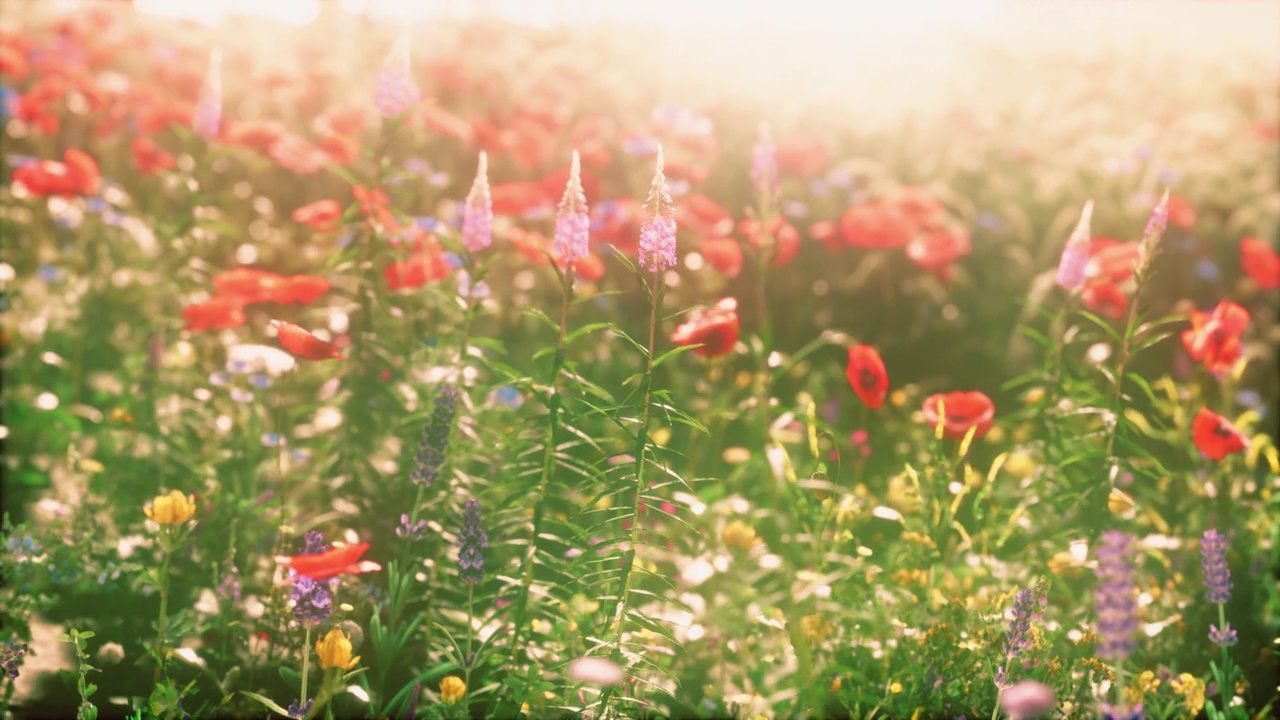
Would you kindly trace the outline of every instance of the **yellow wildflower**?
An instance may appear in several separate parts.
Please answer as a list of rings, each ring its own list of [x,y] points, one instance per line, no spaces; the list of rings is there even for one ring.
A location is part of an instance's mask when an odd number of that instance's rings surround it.
[[[1206,686],[1204,682],[1189,673],[1181,673],[1178,677],[1171,680],[1170,685],[1177,694],[1185,697],[1185,706],[1192,716],[1197,715],[1204,706],[1206,697]]]
[[[1131,704],[1137,704],[1143,702],[1145,695],[1156,690],[1162,682],[1152,670],[1144,670],[1137,676],[1125,691],[1127,701]]]
[[[889,692],[892,694],[898,694],[902,692],[904,688],[902,684],[895,680],[889,686]]]
[[[144,511],[147,517],[162,525],[175,526],[185,523],[194,516],[196,509],[194,498],[190,497],[175,489],[164,495],[157,496],[153,501],[144,505]]]
[[[759,544],[760,540],[752,527],[741,520],[734,520],[723,529],[721,538],[726,546],[742,550],[749,550]]]
[[[319,658],[319,664],[322,669],[337,668],[344,670],[352,669],[360,661],[360,656],[352,657],[352,644],[350,640],[342,631],[335,627],[328,632],[326,636],[316,642],[316,651]]]
[[[456,676],[447,676],[440,682],[440,690],[441,700],[444,704],[449,705],[455,704],[465,696],[467,687],[464,681],[460,678]]]

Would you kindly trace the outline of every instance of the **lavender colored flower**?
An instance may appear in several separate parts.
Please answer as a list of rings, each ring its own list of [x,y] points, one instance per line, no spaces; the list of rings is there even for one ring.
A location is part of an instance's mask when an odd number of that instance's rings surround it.
[[[27,643],[18,642],[10,640],[0,647],[0,668],[3,668],[3,672],[11,681],[19,678],[19,668],[28,649]]]
[[[300,622],[307,625],[317,625],[328,619],[332,613],[332,598],[324,584],[303,575],[296,578],[290,595],[294,617]]]
[[[1220,647],[1229,647],[1235,645],[1238,641],[1238,634],[1236,630],[1231,628],[1229,623],[1223,622],[1221,629],[1216,625],[1211,625],[1209,633],[1209,639],[1216,645]]]
[[[481,525],[480,507],[478,501],[471,499],[466,502],[463,520],[463,526],[458,538],[457,544],[459,548],[459,574],[463,583],[469,585],[477,585],[484,576],[484,561],[483,550],[489,547],[488,538]]]
[[[433,409],[418,445],[419,452],[413,457],[416,467],[411,473],[410,478],[413,483],[428,486],[433,484],[445,459],[459,395],[459,391],[449,385],[445,385],[435,400]]]
[[[770,200],[776,198],[779,182],[779,174],[777,154],[777,148],[773,141],[767,124],[761,123],[757,142],[753,146],[750,178],[753,186],[760,195]]]
[[[485,152],[481,152],[476,176],[464,206],[462,233],[463,241],[468,250],[475,252],[489,246],[492,241],[492,226],[493,216],[491,195],[487,174],[487,156]]]
[[[1145,270],[1148,266],[1157,245],[1167,226],[1169,193],[1167,188],[1150,216],[1146,226],[1139,250],[1140,257],[1138,267],[1140,271]]]
[[[211,51],[209,66],[199,93],[199,98],[194,112],[192,129],[195,135],[207,139],[219,137],[222,112],[221,59],[221,49],[215,49]]]
[[[305,703],[293,702],[286,709],[289,717],[298,720],[305,718],[310,711],[314,703],[314,699],[307,699]]]
[[[409,37],[407,33],[400,36],[385,59],[376,87],[374,103],[377,110],[385,118],[398,116],[420,101],[420,93],[410,73],[410,54]]]
[[[1056,277],[1057,284],[1065,289],[1075,292],[1083,287],[1085,280],[1085,271],[1089,256],[1089,242],[1091,238],[1091,219],[1094,201],[1089,200],[1085,205],[1078,223],[1069,238],[1061,256]]]
[[[590,221],[587,204],[580,177],[580,161],[578,151],[573,152],[570,176],[563,196],[557,208],[553,250],[563,262],[570,263],[582,259],[588,254],[589,229]]]
[[[400,523],[395,532],[398,538],[416,540],[425,536],[427,525],[427,521],[423,519],[411,524],[409,514],[401,514]]]
[[[1133,537],[1122,532],[1113,530],[1102,534],[1102,544],[1097,548],[1098,564],[1096,573],[1099,581],[1095,594],[1096,630],[1101,639],[1098,648],[1098,656],[1118,663],[1127,658],[1136,648],[1136,642],[1133,636],[1137,629],[1134,571],[1129,559]]]
[[[1101,715],[1104,720],[1143,720],[1144,716],[1144,709],[1141,703],[1131,707],[1122,704],[1118,706],[1114,706],[1104,702],[1101,706]]]
[[[640,231],[639,248],[639,262],[642,267],[654,272],[659,272],[676,264],[676,222],[674,216],[674,207],[664,174],[664,156],[660,145],[657,155],[655,176],[647,200],[647,218]]]
[[[233,604],[240,602],[242,595],[242,590],[238,568],[234,565],[230,565],[224,573],[215,591],[216,595],[221,599],[225,600]]]
[[[329,549],[328,544],[324,543],[323,533],[319,531],[309,531],[304,536],[304,546],[300,554],[309,555],[320,554]]]
[[[1010,662],[1014,659],[1022,656],[1023,651],[1030,646],[1029,632],[1033,614],[1033,608],[1036,603],[1036,599],[1033,591],[1028,588],[1020,591],[1015,597],[1013,612],[1006,635],[1004,647],[1006,662]],[[997,672],[995,680],[997,687],[1003,687],[1008,681],[1006,668],[1002,665]]]
[[[1230,599],[1232,585],[1226,559],[1226,538],[1215,530],[1211,529],[1204,533],[1201,544],[1202,556],[1202,568],[1209,601],[1213,603],[1227,603]]]

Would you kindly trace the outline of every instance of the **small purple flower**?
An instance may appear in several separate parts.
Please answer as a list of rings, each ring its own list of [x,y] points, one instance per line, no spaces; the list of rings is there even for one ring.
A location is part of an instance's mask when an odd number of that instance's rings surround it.
[[[1202,568],[1210,602],[1222,604],[1230,601],[1232,585],[1226,559],[1226,538],[1215,530],[1211,529],[1204,533],[1201,544],[1202,556]]]
[[[321,554],[329,549],[328,544],[324,543],[323,533],[319,531],[309,531],[304,536],[304,546],[300,554],[308,555]]]
[[[459,395],[459,391],[450,385],[445,385],[435,400],[433,409],[418,445],[419,450],[413,459],[417,467],[410,473],[410,478],[413,483],[428,486],[433,484],[445,459]]]
[[[420,101],[420,93],[410,72],[410,58],[409,35],[406,33],[401,35],[387,56],[377,82],[374,103],[380,114],[385,118],[398,116]]]
[[[1211,625],[1209,633],[1209,639],[1216,645],[1220,647],[1229,647],[1235,645],[1238,641],[1238,634],[1236,630],[1231,628],[1229,623],[1224,623],[1220,629],[1217,625]]]
[[[761,122],[757,143],[753,146],[750,178],[753,186],[760,195],[771,201],[776,198],[779,184],[779,173],[776,144],[772,141],[768,125]]]
[[[573,152],[570,176],[563,196],[557,208],[553,250],[564,263],[572,263],[587,256],[589,249],[589,232],[590,220],[587,204],[580,177],[580,161],[578,151]]]
[[[199,95],[193,118],[193,131],[196,136],[209,140],[219,136],[222,115],[221,50],[215,48],[211,52],[209,65]]]
[[[239,603],[241,599],[241,585],[238,568],[234,565],[230,565],[223,575],[215,591],[218,597],[231,603]]]
[[[310,711],[314,703],[314,699],[309,699],[304,703],[295,702],[289,705],[286,710],[289,717],[298,720],[304,719]]]
[[[5,642],[0,648],[0,668],[3,668],[3,672],[11,681],[19,678],[19,668],[28,649],[28,644],[11,639]]]
[[[332,599],[330,594],[323,584],[305,576],[300,576],[295,579],[291,595],[294,618],[306,625],[317,625],[328,619],[332,613]]]
[[[427,521],[424,519],[419,520],[415,523],[410,524],[410,518],[408,514],[401,514],[400,523],[396,530],[396,536],[405,539],[418,540],[425,536],[427,528]]]
[[[1013,610],[1013,616],[1010,620],[1004,647],[1006,663],[1022,656],[1024,650],[1030,647],[1029,633],[1036,603],[1035,595],[1032,589],[1026,588],[1016,594]],[[1008,678],[1005,667],[1001,666],[998,670],[995,680],[997,687],[1002,687],[1008,682]]]
[[[1138,704],[1132,707],[1128,707],[1122,704],[1118,706],[1113,706],[1107,703],[1102,703],[1101,708],[1101,713],[1104,720],[1143,720],[1144,716],[1143,709],[1143,704]]]
[[[463,584],[474,585],[479,583],[484,574],[484,561],[483,550],[489,547],[489,541],[481,525],[480,507],[478,501],[471,499],[466,502],[463,520],[463,526],[457,541],[459,549],[459,574]]]
[[[676,264],[676,222],[674,216],[674,207],[664,174],[664,158],[661,146],[659,146],[656,163],[656,171],[646,204],[647,218],[640,231],[639,248],[639,262],[642,267],[653,272],[660,272]]]
[[[487,174],[487,154],[480,152],[478,170],[471,189],[466,199],[463,216],[462,237],[465,245],[472,253],[487,247],[492,243],[492,226],[493,216],[491,195]]]
[[[1090,199],[1085,205],[1078,223],[1069,237],[1060,259],[1056,279],[1057,284],[1065,289],[1074,292],[1082,288],[1085,281],[1085,272],[1089,256],[1089,242],[1091,238],[1091,217],[1094,203]]]
[[[1132,537],[1122,532],[1113,530],[1102,534],[1101,545],[1097,548],[1098,564],[1096,572],[1099,582],[1095,591],[1096,630],[1099,636],[1098,655],[1103,658],[1118,663],[1127,658],[1136,648],[1136,642],[1133,636],[1137,629],[1134,571],[1130,560]]]

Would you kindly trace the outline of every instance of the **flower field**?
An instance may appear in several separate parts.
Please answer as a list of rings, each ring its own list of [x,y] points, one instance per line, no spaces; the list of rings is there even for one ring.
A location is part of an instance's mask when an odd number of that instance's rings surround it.
[[[0,287],[3,312],[3,560],[0,564],[0,706],[6,717],[147,718],[1093,718],[1273,718],[1280,698],[1280,367],[1280,42],[1280,11],[1264,3],[1147,3],[1124,22],[1010,3],[997,30],[822,43],[779,31],[756,44],[636,24],[528,26],[480,14],[406,26],[374,21],[328,4],[304,27],[245,17],[221,28],[144,15],[125,3],[9,3],[0,19]]]

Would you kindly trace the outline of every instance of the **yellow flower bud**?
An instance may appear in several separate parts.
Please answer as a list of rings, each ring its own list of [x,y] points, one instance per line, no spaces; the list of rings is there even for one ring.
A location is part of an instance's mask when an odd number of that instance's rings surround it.
[[[904,688],[902,684],[898,681],[894,681],[890,684],[889,689],[890,693],[894,694],[898,694],[902,692]]]
[[[465,696],[467,687],[464,681],[460,678],[456,676],[447,676],[440,682],[440,690],[441,700],[444,704],[449,705],[455,704]]]
[[[842,687],[842,679],[837,676],[832,679],[830,687],[830,693],[836,693],[840,691]]]
[[[749,550],[758,544],[760,540],[752,527],[741,520],[734,520],[723,529],[721,537],[726,546],[742,550]]]
[[[319,658],[320,667],[324,669],[335,668],[346,670],[353,668],[360,661],[360,656],[352,657],[352,644],[350,640],[342,631],[335,627],[328,632],[326,636],[316,643],[316,651]]]
[[[185,523],[194,516],[196,509],[194,498],[190,497],[175,489],[164,495],[157,496],[151,503],[147,503],[144,507],[144,512],[148,518],[162,525],[176,526]]]

